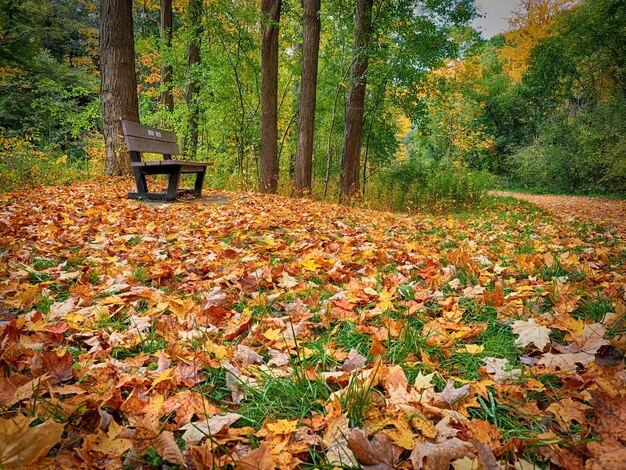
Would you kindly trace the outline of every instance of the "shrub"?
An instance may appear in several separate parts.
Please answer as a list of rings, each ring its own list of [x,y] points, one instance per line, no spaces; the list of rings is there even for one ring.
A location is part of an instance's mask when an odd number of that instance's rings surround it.
[[[492,177],[486,172],[470,171],[462,167],[438,163],[416,157],[411,157],[406,161],[393,166],[387,171],[377,176],[370,186],[368,202],[374,207],[405,211],[423,210],[436,211],[443,211],[477,204],[481,201],[486,191],[492,185]]]
[[[99,166],[100,158],[93,158],[101,156],[98,147],[99,142],[91,139],[84,140],[84,148],[82,152],[68,150],[65,154],[51,148],[41,148],[35,144],[30,136],[11,135],[0,128],[0,192],[43,185],[60,184],[87,178],[98,173],[98,169],[93,167],[94,163]]]

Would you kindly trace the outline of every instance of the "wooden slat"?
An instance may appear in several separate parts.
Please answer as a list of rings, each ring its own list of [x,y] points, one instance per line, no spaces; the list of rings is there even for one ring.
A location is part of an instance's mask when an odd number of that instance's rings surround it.
[[[151,153],[175,155],[181,154],[177,143],[173,142],[166,142],[144,138],[128,135],[125,136],[127,147],[129,151],[135,151],[143,153]]]
[[[130,121],[122,120],[122,128],[125,136],[131,136],[166,142],[170,142],[177,143],[177,137],[174,132],[155,128]]]
[[[198,167],[206,167],[209,163],[188,161],[174,160],[155,160],[157,161],[133,162],[131,164],[132,167],[157,166],[178,166],[185,167],[189,166]]]

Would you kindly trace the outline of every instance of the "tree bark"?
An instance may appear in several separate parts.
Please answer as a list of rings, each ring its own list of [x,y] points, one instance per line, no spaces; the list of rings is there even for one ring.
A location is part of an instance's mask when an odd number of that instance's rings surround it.
[[[103,131],[106,151],[105,174],[111,176],[130,173],[130,162],[121,132],[121,119],[139,122],[139,118],[134,53],[132,6],[132,0],[101,0],[99,4],[100,67],[101,75],[101,101],[103,120]]]
[[[310,195],[312,179],[312,162],[317,78],[321,22],[320,18],[320,0],[302,0],[304,10],[303,15],[303,41],[302,56],[300,102],[294,181],[294,194],[299,197],[306,195]]]
[[[203,31],[202,22],[202,0],[190,0],[188,8],[189,16],[188,20],[191,36],[187,51],[187,66],[186,70],[187,82],[187,87],[185,97],[185,101],[188,108],[188,133],[182,141],[183,148],[188,149],[189,155],[194,159],[196,159],[199,133],[198,131],[199,109],[197,101],[197,97],[199,90],[199,86],[193,69],[201,62],[200,48]]]
[[[262,39],[261,62],[262,66],[261,73],[261,105],[262,109],[260,157],[259,190],[265,193],[276,193],[278,188],[277,115],[278,62],[278,42],[281,0],[262,0]]]
[[[172,7],[172,0],[160,0],[160,14],[161,12],[160,30],[162,46],[161,83],[162,90],[161,95],[161,101],[163,106],[171,113],[174,109],[174,101],[171,83],[172,82],[173,70],[172,66],[169,62],[169,57],[172,41],[173,16]]]
[[[366,75],[368,64],[368,48],[372,31],[372,14],[373,0],[357,0],[354,32],[353,61],[350,76],[351,80],[347,106],[344,122],[344,146],[342,158],[340,185],[340,203],[349,204],[359,195],[359,177],[360,153],[363,125],[363,119],[366,85]]]

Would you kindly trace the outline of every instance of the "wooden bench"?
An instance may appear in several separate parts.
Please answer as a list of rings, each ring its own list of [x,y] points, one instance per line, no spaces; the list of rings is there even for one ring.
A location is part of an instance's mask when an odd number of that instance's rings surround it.
[[[128,193],[128,197],[132,199],[144,199],[174,201],[179,194],[188,193],[200,196],[208,163],[173,160],[171,155],[180,155],[180,151],[177,142],[177,135],[173,132],[154,128],[130,121],[122,120],[122,128],[131,161],[131,167],[136,181],[137,191]],[[168,185],[166,193],[149,192],[146,180],[146,175],[161,175],[168,175]],[[180,178],[181,174],[196,174],[194,189],[179,189]],[[142,161],[141,153],[153,153],[162,155],[164,160],[150,161]]]

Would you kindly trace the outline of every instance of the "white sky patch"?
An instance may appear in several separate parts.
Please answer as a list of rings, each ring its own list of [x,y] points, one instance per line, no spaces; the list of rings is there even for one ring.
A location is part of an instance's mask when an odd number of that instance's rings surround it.
[[[518,0],[476,0],[476,6],[483,17],[475,19],[471,24],[481,31],[484,38],[489,38],[500,33],[505,31],[508,25],[506,19],[511,17],[513,11],[518,4]]]

